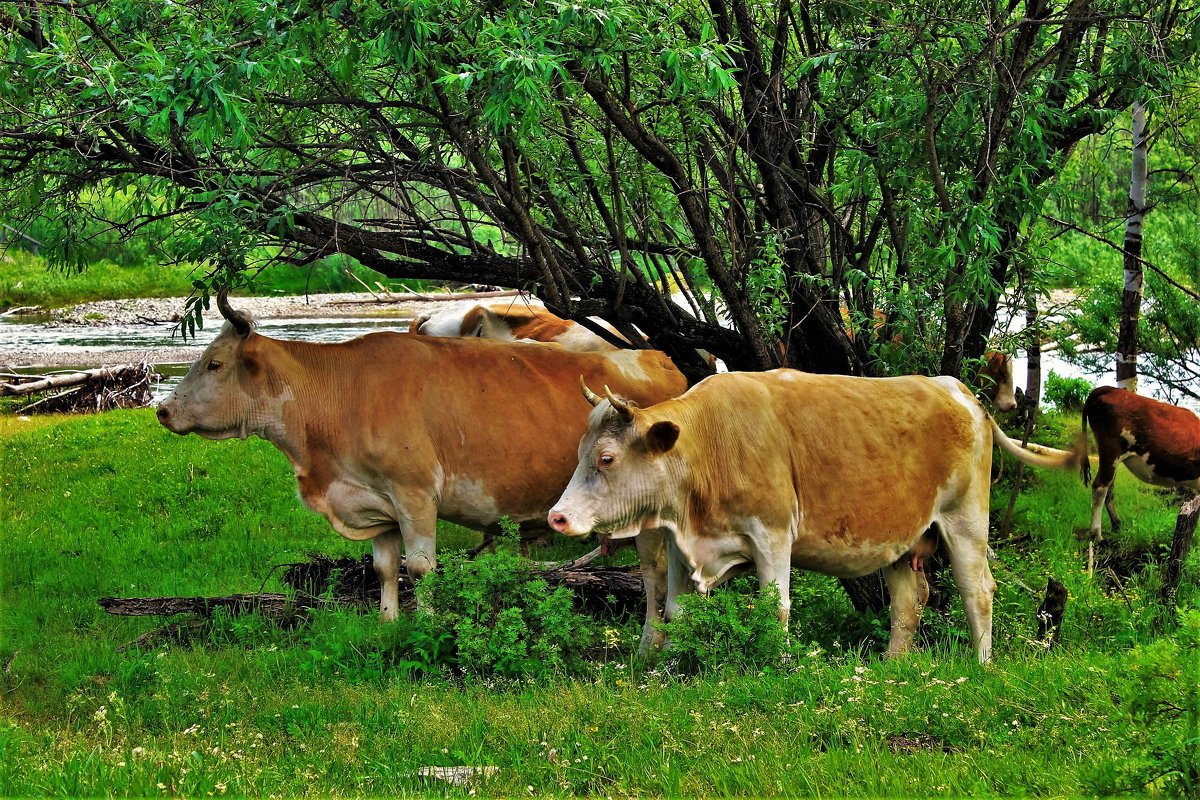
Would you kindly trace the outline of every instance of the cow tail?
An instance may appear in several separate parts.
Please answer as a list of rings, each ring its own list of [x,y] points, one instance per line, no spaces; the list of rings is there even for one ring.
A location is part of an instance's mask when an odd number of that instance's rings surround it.
[[[994,441],[1008,454],[1028,465],[1044,468],[1065,469],[1072,469],[1076,467],[1079,456],[1078,451],[1064,451],[1038,445],[1031,445],[1027,448],[1020,445],[1020,443],[1008,437],[995,421],[988,414],[988,419],[993,429]]]
[[[1091,484],[1090,445],[1088,434],[1088,423],[1089,411],[1088,404],[1085,403],[1082,413],[1082,427],[1081,438],[1078,446],[1081,456],[1081,466],[1080,470],[1083,483],[1086,487]]]

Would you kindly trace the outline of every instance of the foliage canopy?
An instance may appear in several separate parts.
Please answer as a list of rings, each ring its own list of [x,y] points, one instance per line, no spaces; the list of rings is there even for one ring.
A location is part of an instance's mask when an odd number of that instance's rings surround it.
[[[765,368],[784,363],[822,372],[886,373],[877,343],[909,342],[891,355],[893,368],[958,374],[965,360],[982,354],[1003,291],[1020,281],[1040,282],[1033,231],[1049,187],[1075,143],[1105,128],[1135,97],[1158,103],[1176,93],[1196,56],[1197,12],[1169,1],[892,3],[577,0],[509,3],[456,0],[198,0],[184,4],[115,0],[102,4],[19,4],[0,11],[6,91],[0,110],[0,183],[12,221],[59,219],[58,256],[68,262],[99,223],[131,236],[151,231],[168,257],[216,265],[202,292],[267,259],[301,265],[339,251],[388,276],[473,281],[534,288],[553,310],[576,318],[598,313],[635,338],[634,324],[694,373],[702,370],[691,347],[706,346],[736,368]],[[682,286],[694,299],[669,299]]]

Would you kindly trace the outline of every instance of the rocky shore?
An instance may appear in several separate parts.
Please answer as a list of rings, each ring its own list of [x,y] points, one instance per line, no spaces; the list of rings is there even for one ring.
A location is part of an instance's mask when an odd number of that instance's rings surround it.
[[[405,320],[453,305],[485,301],[495,293],[472,295],[395,295],[383,297],[366,293],[345,293],[298,296],[237,297],[231,301],[236,309],[250,314],[254,319],[277,319],[361,317],[377,316]],[[134,349],[107,349],[62,351],[22,341],[19,334],[0,344],[0,369],[49,368],[80,365],[104,366],[145,361],[152,364],[189,362],[198,357],[203,348],[176,336],[177,346]],[[180,321],[186,308],[186,297],[128,299],[91,302],[38,314],[42,320],[32,325],[57,328],[70,327],[84,333],[90,329],[101,335],[105,330],[123,327],[156,326],[168,329]],[[205,317],[210,326],[221,320],[214,304]]]

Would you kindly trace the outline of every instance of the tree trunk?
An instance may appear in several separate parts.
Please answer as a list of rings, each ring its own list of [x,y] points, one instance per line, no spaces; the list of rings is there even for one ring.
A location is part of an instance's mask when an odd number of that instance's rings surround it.
[[[1181,579],[1183,567],[1190,552],[1197,523],[1200,518],[1200,495],[1196,495],[1182,506],[1179,513],[1170,552],[1163,569],[1161,599],[1168,613],[1173,613],[1177,591]]]
[[[1037,611],[1038,627],[1037,640],[1043,643],[1045,647],[1049,648],[1058,644],[1060,640],[1060,634],[1068,593],[1065,587],[1054,578],[1049,577],[1044,598]]]
[[[1116,379],[1119,386],[1137,392],[1137,379],[1138,324],[1143,290],[1143,269],[1141,260],[1147,177],[1147,143],[1145,105],[1137,101],[1133,107],[1133,140],[1131,181],[1124,247],[1124,282],[1116,359]]]

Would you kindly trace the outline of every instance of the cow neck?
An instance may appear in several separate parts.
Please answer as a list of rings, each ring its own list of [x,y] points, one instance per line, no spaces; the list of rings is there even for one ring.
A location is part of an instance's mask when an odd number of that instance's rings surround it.
[[[665,417],[680,426],[680,437],[669,456],[668,471],[675,486],[680,487],[675,499],[677,507],[673,513],[679,525],[689,531],[702,531],[709,525],[714,507],[722,493],[722,481],[729,476],[729,461],[744,444],[731,428],[729,421],[691,403],[668,401],[670,407]]]
[[[258,402],[265,407],[264,417],[271,420],[258,434],[272,443],[286,454],[298,471],[312,469],[314,459],[327,437],[322,420],[337,410],[355,376],[352,366],[340,361],[330,345],[272,339],[263,336],[261,346],[265,350],[263,362],[270,365],[263,381],[263,393]]]

